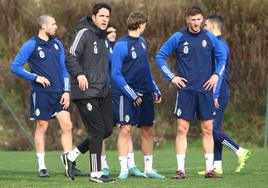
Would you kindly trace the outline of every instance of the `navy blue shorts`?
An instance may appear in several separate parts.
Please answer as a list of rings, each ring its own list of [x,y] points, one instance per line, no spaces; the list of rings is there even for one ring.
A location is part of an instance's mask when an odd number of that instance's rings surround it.
[[[113,98],[113,114],[114,122],[118,125],[130,125],[147,126],[149,127],[153,125],[154,115],[154,106],[153,97],[151,93],[147,93],[149,94],[143,94],[143,96],[141,96],[142,102],[141,106],[135,107],[134,108],[133,102],[132,102],[124,95],[114,95]]]
[[[214,101],[212,93],[203,93],[193,92],[181,91],[177,91],[176,103],[175,108],[174,114],[177,119],[182,119],[187,120],[189,121],[194,119],[196,113],[198,120],[212,120],[216,114],[214,106]]]
[[[69,112],[71,108],[63,109],[63,105],[60,104],[62,93],[53,93],[35,92],[31,92],[31,100],[30,119],[33,120],[48,120],[55,117],[56,114],[61,111],[64,110]]]

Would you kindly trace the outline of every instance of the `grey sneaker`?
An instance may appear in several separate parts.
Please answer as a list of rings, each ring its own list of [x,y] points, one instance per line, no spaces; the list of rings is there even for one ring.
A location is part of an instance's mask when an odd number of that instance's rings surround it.
[[[50,177],[49,173],[48,173],[47,169],[41,169],[39,172],[38,176],[44,178]]]
[[[98,178],[96,177],[90,177],[90,179],[89,180],[96,183],[112,183],[116,182],[116,179],[112,178],[111,178],[108,176],[102,175],[102,176]]]

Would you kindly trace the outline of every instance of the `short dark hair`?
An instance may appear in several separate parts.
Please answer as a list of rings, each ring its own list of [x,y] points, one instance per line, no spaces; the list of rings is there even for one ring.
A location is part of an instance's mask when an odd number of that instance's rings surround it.
[[[113,27],[111,28],[117,29],[117,24],[113,21],[110,20],[107,27],[108,28]]]
[[[127,24],[128,30],[136,30],[138,29],[140,24],[143,24],[147,22],[148,20],[148,18],[143,12],[139,11],[135,11],[130,13],[128,18],[127,20]]]
[[[222,30],[222,29],[224,22],[223,18],[219,15],[212,15],[206,18],[206,20],[209,20],[211,22],[215,23],[220,30]]]
[[[99,11],[99,10],[103,8],[108,9],[111,14],[112,9],[110,5],[106,3],[96,3],[92,8],[92,15],[95,15],[96,17],[96,15]]]
[[[42,25],[47,23],[49,18],[54,18],[52,16],[47,14],[42,14],[44,15],[39,16],[36,22],[37,22],[37,24],[40,30],[42,27]]]
[[[196,5],[192,5],[192,6],[188,8],[186,12],[185,17],[191,16],[195,16],[195,15],[199,14],[203,15],[202,10],[199,6]]]

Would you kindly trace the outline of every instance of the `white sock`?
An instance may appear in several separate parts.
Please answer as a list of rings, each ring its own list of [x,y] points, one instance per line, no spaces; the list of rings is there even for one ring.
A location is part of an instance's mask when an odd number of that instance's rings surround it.
[[[184,172],[185,172],[185,167],[184,169],[185,163],[185,154],[178,154],[176,155],[177,161],[177,170],[179,171],[180,170]]]
[[[214,161],[213,167],[216,168],[220,168],[221,170],[222,166],[222,161],[220,160],[216,161]]]
[[[90,175],[91,177],[95,177],[98,178],[102,176],[103,174],[103,172],[101,171],[97,172],[91,172]]]
[[[81,153],[78,149],[77,147],[75,148],[71,151],[68,153],[67,157],[71,162],[72,160],[72,162],[76,160],[76,159]]]
[[[135,163],[134,153],[132,153],[134,152],[130,153],[127,155],[127,159],[128,169],[130,169],[136,166]]]
[[[106,168],[108,168],[109,169],[106,158],[106,155],[101,155],[101,169]]]
[[[42,169],[48,169],[46,167],[44,157],[45,159],[45,153],[36,153],[37,157],[38,164],[39,170],[40,171]]]
[[[238,157],[242,155],[244,153],[244,149],[242,147],[238,147],[240,148],[236,151],[236,154]]]
[[[153,171],[152,167],[153,161],[153,155],[148,155],[144,156],[144,173],[148,173]]]
[[[119,156],[119,160],[121,168],[120,174],[121,173],[128,173],[127,160],[127,156]]]
[[[205,165],[206,173],[210,171],[211,170],[213,170],[213,166],[214,154],[212,153],[208,153],[210,154],[205,154]]]

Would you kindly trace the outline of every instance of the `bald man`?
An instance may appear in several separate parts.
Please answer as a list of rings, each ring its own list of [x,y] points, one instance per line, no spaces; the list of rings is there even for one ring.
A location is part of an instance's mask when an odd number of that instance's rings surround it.
[[[35,140],[36,152],[39,170],[38,177],[50,177],[45,163],[45,136],[48,126],[48,120],[55,118],[57,119],[60,125],[62,134],[61,135],[61,142],[64,152],[69,152],[72,148],[72,124],[69,111],[70,97],[69,75],[64,64],[65,58],[64,49],[62,43],[54,37],[57,29],[56,21],[52,16],[46,15],[42,15],[37,20],[39,27],[39,33],[23,44],[11,65],[11,72],[24,79],[30,81],[31,85],[31,99],[30,120],[36,120]],[[27,61],[31,71],[26,71],[23,67]]]

